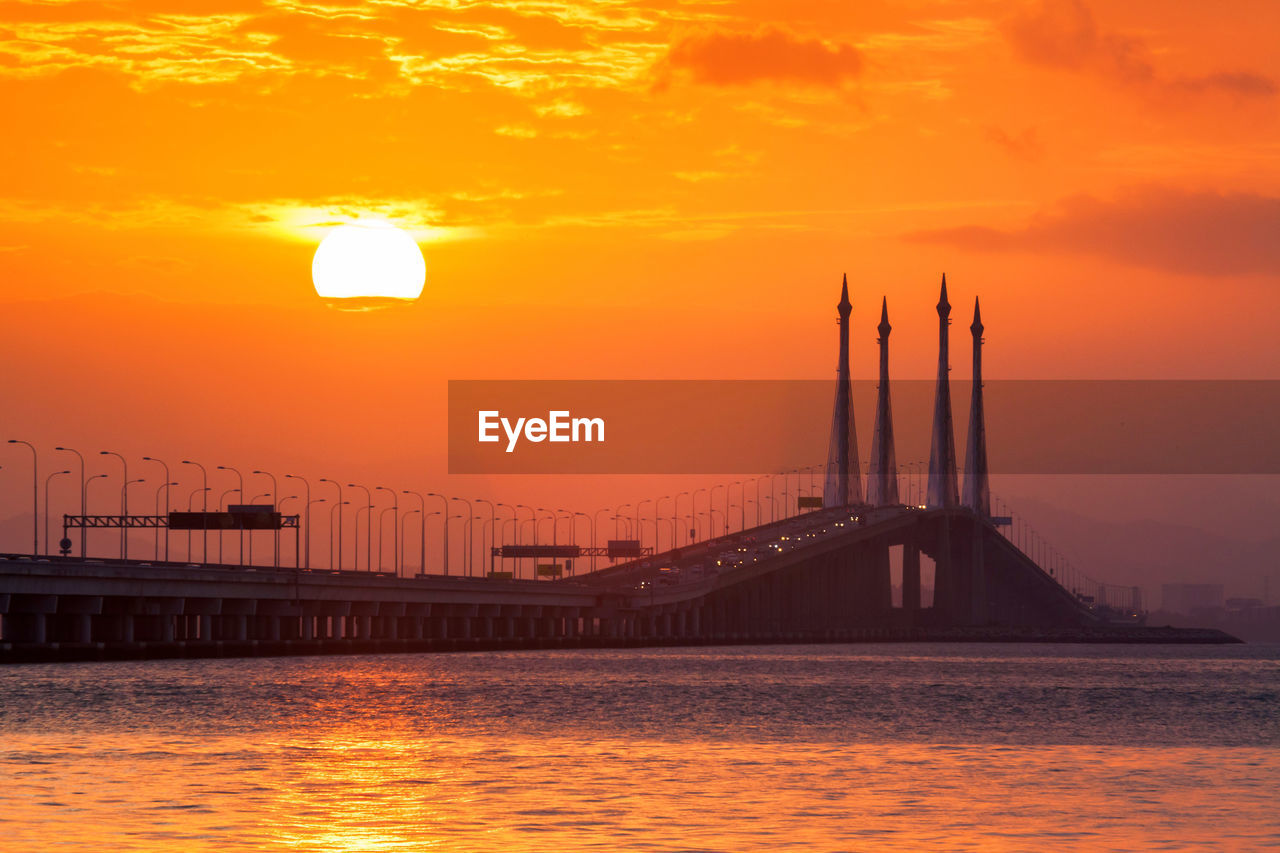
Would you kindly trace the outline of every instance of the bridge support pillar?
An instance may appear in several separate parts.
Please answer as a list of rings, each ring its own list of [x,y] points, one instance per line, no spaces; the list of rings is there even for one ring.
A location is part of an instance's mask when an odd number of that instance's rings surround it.
[[[938,521],[937,546],[937,556],[935,562],[934,595],[933,608],[935,612],[943,614],[945,618],[953,619],[958,616],[955,597],[956,581],[952,547],[949,514],[943,513]]]
[[[921,592],[920,551],[918,542],[912,537],[903,545],[902,564],[902,607],[907,617],[908,625],[914,624],[921,606]]]
[[[973,521],[972,541],[970,555],[970,619],[974,625],[985,625],[988,620],[985,561],[983,535],[984,537],[984,522],[976,512]]]

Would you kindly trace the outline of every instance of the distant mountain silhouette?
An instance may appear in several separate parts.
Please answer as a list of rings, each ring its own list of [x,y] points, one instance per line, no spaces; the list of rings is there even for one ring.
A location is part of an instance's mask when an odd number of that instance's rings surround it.
[[[1151,520],[1116,522],[1100,520],[1044,501],[1020,499],[1014,510],[1028,518],[1041,535],[1068,557],[1078,570],[1102,582],[1143,587],[1145,604],[1150,610],[1159,606],[1159,588],[1164,583],[1189,582],[1224,583],[1227,595],[1262,597],[1264,577],[1270,575],[1273,598],[1280,590],[1280,570],[1275,556],[1280,549],[1280,537],[1272,536],[1260,541],[1241,541],[1186,524]]]

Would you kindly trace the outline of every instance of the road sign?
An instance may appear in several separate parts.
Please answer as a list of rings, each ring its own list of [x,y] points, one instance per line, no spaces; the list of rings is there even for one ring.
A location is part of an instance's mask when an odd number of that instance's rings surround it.
[[[563,573],[563,566],[560,564],[538,564],[536,568],[538,577],[561,577]]]
[[[638,557],[642,556],[641,544],[639,540],[608,540],[607,547],[607,555],[610,558],[625,557]]]
[[[504,558],[571,558],[579,556],[581,549],[578,545],[506,545],[501,547],[498,555]]]
[[[823,506],[823,498],[820,496],[800,496],[798,499],[798,509],[821,509]]]

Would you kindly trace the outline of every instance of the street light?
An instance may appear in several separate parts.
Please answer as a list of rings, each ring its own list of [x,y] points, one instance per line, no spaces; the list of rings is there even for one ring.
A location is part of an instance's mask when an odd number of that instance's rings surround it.
[[[646,503],[655,503],[655,553],[657,548],[657,542],[656,503],[654,499],[642,499],[635,505],[635,512],[637,539],[643,540],[643,529],[640,522],[641,518],[641,508]]]
[[[427,493],[428,496],[440,498],[443,504],[442,521],[442,529],[443,565],[445,576],[449,575],[448,535],[449,505],[449,497],[436,493]],[[423,556],[423,573],[426,574],[425,561],[425,550]],[[424,532],[424,545],[425,543],[425,527],[426,519],[425,516],[423,520]]]
[[[248,565],[253,566],[253,546],[252,529],[250,529],[248,537],[249,546],[248,553]],[[266,497],[273,498],[272,493],[264,493],[253,496],[248,502],[250,505],[255,504],[260,497]]]
[[[337,548],[336,570],[341,572],[342,550],[342,507],[350,503],[343,500],[335,503],[330,509],[330,536],[329,549],[331,570],[335,570],[334,541],[334,511],[338,512],[337,539],[338,550]]]
[[[121,490],[121,502],[122,506],[127,506],[127,490],[130,485],[139,484],[147,481],[143,478],[137,478],[132,480],[126,480]],[[128,549],[127,536],[122,536],[122,560],[127,560]],[[129,517],[127,513],[122,515],[122,533],[127,533]]]
[[[87,530],[82,521],[86,513],[85,476],[85,464],[83,455],[77,450],[67,447],[57,446],[54,450],[75,454],[79,461],[80,489],[80,515],[82,519],[81,528],[81,559],[86,558],[86,546]]]
[[[275,475],[267,471],[255,469],[252,473],[270,478],[272,485],[272,489],[270,493],[271,501],[273,509],[278,499],[278,483]],[[279,568],[279,528],[275,527],[273,532],[274,560],[273,566]],[[249,539],[252,547],[252,538]]]
[[[182,460],[180,464],[192,465],[200,469],[202,477],[202,525],[203,531],[202,562],[207,564],[208,550],[207,544],[208,536],[207,500],[209,489],[207,482],[207,472],[203,464],[189,460]],[[191,536],[189,531],[188,552],[188,560],[190,560]],[[189,501],[189,510],[192,508]]]
[[[385,514],[389,511],[396,511],[398,517],[398,507],[394,506],[382,508],[379,513],[379,526],[378,571],[382,572],[384,563],[383,558],[383,533],[385,529]],[[398,555],[398,526],[394,522],[398,520],[393,517],[393,570],[398,578],[399,574],[397,563]]]
[[[310,509],[312,502],[310,495],[310,488],[309,483],[305,478],[291,474],[284,474],[286,479],[290,478],[299,480],[303,483],[305,491],[305,511],[304,509],[306,530],[304,549],[305,554],[304,561],[304,567],[310,569],[311,513],[310,515]]]
[[[320,478],[319,482],[326,482],[335,486],[338,493],[338,500],[330,510],[330,540],[329,549],[331,570],[335,567],[334,562],[333,537],[333,515],[336,508],[338,514],[337,535],[337,554],[336,569],[341,572],[341,567],[343,552],[342,542],[343,514],[341,507],[347,504],[343,497],[341,484],[328,478]]]
[[[468,577],[472,574],[474,544],[473,527],[470,520],[474,513],[472,502],[464,498],[450,498],[450,500],[455,500],[466,504],[468,509],[467,520],[467,525],[465,529],[464,536],[466,547],[466,552],[464,555],[464,568]]]
[[[159,498],[161,490],[165,491],[167,508],[170,487],[178,485],[178,482],[166,482],[157,487],[155,502],[157,521],[156,528],[155,551],[154,559],[159,561],[159,531],[160,527],[159,522],[160,515],[159,502]],[[167,523],[167,509],[166,512],[166,536],[165,561],[169,561],[169,537]]]
[[[44,553],[51,554],[49,550],[49,522],[50,518],[49,507],[49,491],[50,483],[54,477],[65,474],[70,474],[71,470],[64,470],[51,473],[46,477],[45,484],[45,517],[46,521],[45,528],[45,549]]]
[[[700,492],[709,492],[707,488],[704,487],[693,490],[691,497],[691,515],[693,519],[693,527],[696,532],[699,514],[697,506],[697,497]],[[711,532],[709,528],[708,533]]]
[[[420,573],[426,574],[426,534],[425,530],[426,522],[425,497],[422,493],[411,490],[402,490],[402,494],[412,495],[418,498],[420,503],[420,510],[422,515],[420,527],[421,540],[420,551]]]
[[[237,467],[220,465],[216,469],[230,471],[236,475],[238,479],[238,492],[241,502],[245,503],[244,492],[244,480],[243,475]],[[243,523],[241,521],[238,540],[238,562],[243,565],[244,559],[244,530]]]
[[[625,503],[615,508],[614,514],[615,526],[615,538],[620,538],[619,529],[619,516],[621,516],[623,509],[629,508],[633,505],[629,503]]]
[[[161,465],[164,471],[164,476],[163,485],[157,489],[156,515],[160,516],[158,497],[160,488],[164,489],[166,498],[165,503],[165,516],[169,511],[169,482],[171,478],[169,467],[163,460],[147,456],[141,457],[145,461],[152,461]],[[168,529],[166,526],[165,545],[165,560],[168,561],[169,551],[169,538]],[[159,534],[159,526],[157,522],[156,533],[156,550],[155,559],[159,561],[159,550],[158,546]]]
[[[375,490],[387,491],[391,495],[395,512],[393,519],[393,567],[398,577],[399,575],[400,556],[399,517],[398,498],[395,491],[383,486],[376,486]],[[380,516],[379,536],[380,550],[379,566],[381,570],[381,548],[383,527]]]
[[[366,569],[371,571],[372,546],[371,542],[372,522],[372,511],[373,507],[371,491],[365,486],[348,482],[347,488],[358,488],[364,490],[366,494],[366,506],[357,510],[355,526],[355,548],[358,553],[358,520],[361,509],[369,512],[366,525],[366,540],[367,544]],[[355,570],[358,570],[358,556],[355,562]]]
[[[594,518],[590,515],[580,512],[575,512],[572,514],[576,517],[583,517],[589,522],[591,548],[594,550],[596,546],[595,525]],[[593,570],[594,568],[594,554],[593,556]]]
[[[127,501],[126,488],[122,488],[121,507],[121,553],[127,553],[127,538],[126,534],[127,530]],[[127,461],[123,455],[117,452],[102,450],[99,455],[111,455],[119,458],[122,464],[123,475],[123,479],[127,486],[128,480]]]
[[[493,553],[494,543],[497,537],[496,518],[496,505],[490,500],[476,498],[475,502],[488,504],[490,509],[490,571],[492,572],[496,567],[495,563],[496,557]],[[483,534],[482,536],[482,550],[483,548]]]
[[[33,497],[33,520],[32,524],[33,546],[32,551],[33,559],[39,556],[38,534],[38,458],[36,449],[33,444],[24,440],[10,439],[8,444],[23,444],[31,450],[33,461],[32,479]]]
[[[223,492],[219,499],[218,506],[220,511],[226,511],[228,506],[227,496],[237,491],[234,487]],[[223,564],[223,544],[224,536],[220,527],[218,539],[218,561],[220,565]],[[243,501],[242,493],[239,499]],[[241,558],[240,562],[244,562]]]
[[[530,513],[530,519],[533,523],[533,539],[532,544],[536,546],[538,544],[536,514],[533,508],[529,506],[521,504],[515,505],[516,510],[521,509],[527,509]],[[522,531],[523,523],[518,521],[516,525],[516,536],[517,544],[522,544]],[[515,565],[515,579],[519,578],[520,561],[518,558]],[[536,558],[534,562],[536,566]]]
[[[189,496],[188,503],[188,512],[193,511],[193,502],[196,494],[202,494],[203,502],[207,506],[207,494],[210,488],[205,487],[194,489]],[[186,557],[189,564],[192,560],[191,552],[192,550],[192,531],[188,528],[188,539]],[[207,521],[205,527],[205,535],[206,539],[204,548],[207,550]],[[207,557],[201,561],[207,563]]]
[[[413,509],[406,512],[401,520],[400,531],[400,553],[403,554],[407,553],[403,539],[408,527],[407,517],[415,514],[422,515],[422,509]],[[397,568],[397,577],[401,577],[401,572]],[[425,519],[421,519],[423,528],[425,528]]]
[[[327,502],[326,498],[308,499],[306,501],[306,515],[309,520],[311,511],[311,506],[317,503]],[[308,520],[307,524],[308,526],[306,540],[306,551],[307,569],[310,570],[309,557],[309,549],[311,534],[310,523]]]
[[[88,477],[85,482],[85,492],[87,498],[87,492],[88,484],[97,479],[105,479],[109,476],[103,472],[102,474],[98,474]]]

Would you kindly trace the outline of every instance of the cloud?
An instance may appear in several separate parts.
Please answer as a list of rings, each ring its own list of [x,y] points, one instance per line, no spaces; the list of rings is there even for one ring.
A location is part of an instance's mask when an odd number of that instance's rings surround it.
[[[965,250],[997,252],[1011,251],[1084,253],[1150,269],[1197,275],[1280,274],[1280,198],[1255,194],[1199,192],[1149,186],[1127,192],[1113,201],[1084,196],[1071,197],[1035,215],[1024,227],[1007,231],[975,224],[908,234],[908,240],[946,245]]]
[[[863,66],[862,54],[852,45],[799,36],[772,25],[766,25],[752,32],[701,31],[688,34],[675,41],[655,68],[658,89],[667,88],[675,76],[686,76],[696,83],[718,86],[743,86],[765,81],[790,83],[813,87],[840,88],[861,73]]]
[[[249,17],[240,13],[208,16],[157,15],[146,21],[80,21],[49,23],[0,22],[0,76],[28,78],[53,74],[75,67],[110,68],[137,80],[195,83],[220,83],[265,73],[293,73],[292,62],[264,48],[261,41],[241,31]]]
[[[988,127],[986,135],[988,140],[997,145],[1016,158],[1027,161],[1037,161],[1043,156],[1044,148],[1037,131],[1034,127],[1027,128],[1020,132],[1010,133],[999,127]]]
[[[1129,86],[1152,88],[1176,94],[1228,94],[1244,97],[1272,97],[1279,90],[1275,81],[1258,73],[1240,70],[1216,72],[1197,76],[1167,77],[1161,74],[1152,62],[1148,45],[1139,37],[1101,30],[1088,7],[1080,0],[1042,0],[1039,4],[1010,19],[1005,26],[1005,35],[1018,56],[1029,63],[1054,68],[1092,73]]]

